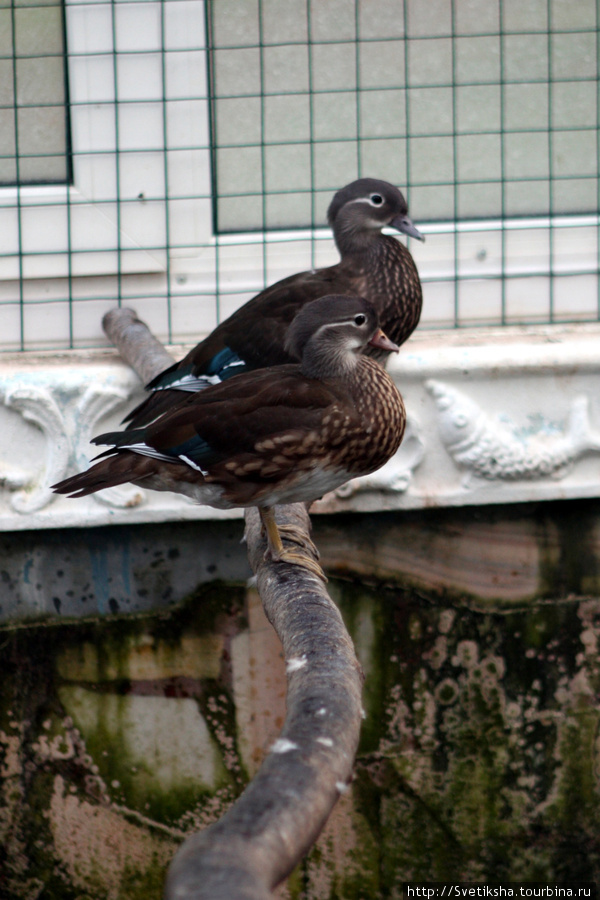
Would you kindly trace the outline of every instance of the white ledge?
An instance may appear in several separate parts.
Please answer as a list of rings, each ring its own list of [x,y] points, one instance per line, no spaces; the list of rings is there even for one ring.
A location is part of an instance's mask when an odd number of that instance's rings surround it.
[[[600,479],[600,324],[416,333],[388,366],[403,394],[410,418],[405,439],[396,457],[379,472],[349,484],[315,504],[315,512],[399,510],[447,506],[508,503],[598,496]],[[138,377],[110,350],[53,354],[11,354],[0,357],[0,529],[4,531],[238,517],[242,511],[223,512],[194,504],[176,494],[150,492],[128,485],[77,500],[54,496],[49,485],[84,467],[97,450],[88,442],[94,434],[117,428],[122,417],[143,395]],[[177,358],[185,348],[172,349]]]

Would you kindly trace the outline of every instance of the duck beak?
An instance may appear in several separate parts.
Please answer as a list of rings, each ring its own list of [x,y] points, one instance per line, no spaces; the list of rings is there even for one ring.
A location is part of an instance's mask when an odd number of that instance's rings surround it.
[[[416,227],[408,215],[397,215],[389,224],[389,226],[394,228],[400,232],[424,242],[426,238],[422,234]]]
[[[399,352],[399,346],[389,339],[381,329],[378,329],[368,343],[371,346],[388,351]]]

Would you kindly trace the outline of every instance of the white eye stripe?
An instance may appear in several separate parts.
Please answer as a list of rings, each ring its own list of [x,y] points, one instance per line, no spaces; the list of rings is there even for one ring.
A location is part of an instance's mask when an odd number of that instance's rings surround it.
[[[347,201],[346,205],[350,203],[365,203],[374,208],[381,208],[385,203],[385,198],[381,195],[377,194],[376,196],[381,196],[383,202],[379,203],[374,203],[370,197],[365,197],[355,198],[351,200]]]
[[[350,325],[355,326],[360,325],[361,327],[367,323],[368,319],[365,313],[356,313],[347,319],[341,320],[341,319],[334,322],[329,322],[324,324],[318,328],[314,335],[318,334],[327,329],[337,328],[341,326],[345,326]],[[355,322],[357,316],[363,317],[364,321],[360,323]]]

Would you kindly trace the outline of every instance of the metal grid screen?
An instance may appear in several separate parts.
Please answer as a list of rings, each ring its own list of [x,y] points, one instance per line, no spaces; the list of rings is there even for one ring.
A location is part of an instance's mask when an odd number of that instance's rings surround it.
[[[428,235],[425,246],[411,244],[425,287],[424,328],[598,320],[598,10],[596,0],[357,0],[115,0],[90,3],[67,1],[65,8],[74,184],[0,189],[0,310],[3,347],[10,349],[83,347],[102,343],[100,316],[117,303],[132,304],[158,334],[169,341],[193,341],[265,285],[292,272],[337,260],[324,213],[335,189],[364,174],[393,181],[406,192],[413,218]]]
[[[55,0],[0,0],[0,185],[54,182],[66,182],[69,176],[68,117],[64,55],[64,27],[62,2]]]
[[[267,0],[218,0],[210,5],[216,184],[219,230],[290,227],[314,224],[313,191],[319,195],[319,223],[332,190],[366,171],[410,187],[411,205],[421,219],[432,221],[597,212],[597,68],[595,2],[563,3],[529,0],[499,4],[488,0],[432,0],[402,4],[386,2],[284,3]]]

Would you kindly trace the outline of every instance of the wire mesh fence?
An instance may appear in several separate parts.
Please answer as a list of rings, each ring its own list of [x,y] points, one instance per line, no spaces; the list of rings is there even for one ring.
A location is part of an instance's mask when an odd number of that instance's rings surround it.
[[[335,190],[363,174],[390,180],[406,192],[412,216],[428,237],[424,246],[412,247],[424,284],[423,328],[598,320],[598,269],[598,0],[311,0],[98,0],[94,3],[66,0],[62,23],[55,0],[0,0],[0,67],[11,73],[10,89],[0,89],[0,121],[12,122],[12,139],[0,138],[0,341],[5,349],[86,347],[104,343],[99,319],[114,304],[132,304],[163,340],[194,341],[265,285],[290,273],[336,261],[337,255],[324,221],[327,206]],[[62,180],[43,167],[56,159],[58,125],[63,128]],[[55,27],[53,53],[42,39],[49,15]],[[41,175],[23,178],[35,162]],[[64,58],[64,79],[56,67]]]

